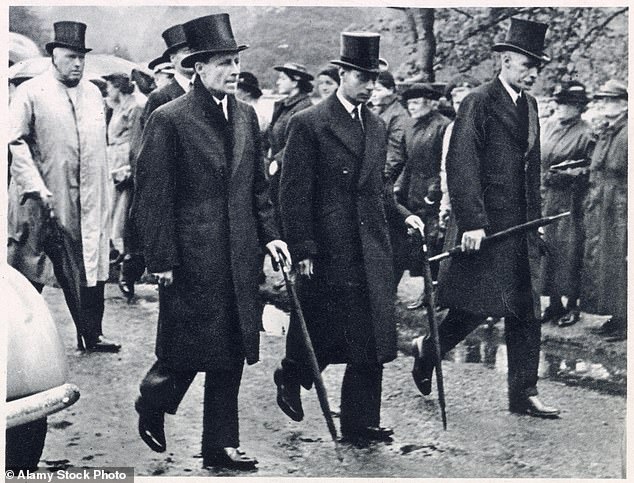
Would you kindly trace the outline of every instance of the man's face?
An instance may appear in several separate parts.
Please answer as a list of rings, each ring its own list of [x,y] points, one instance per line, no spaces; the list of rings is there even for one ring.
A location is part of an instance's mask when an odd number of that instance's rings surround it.
[[[194,70],[193,68],[185,68],[181,66],[181,60],[185,57],[191,53],[191,49],[187,46],[183,46],[171,54],[170,55],[170,62],[174,65],[176,70],[183,75],[190,78],[193,74]]]
[[[392,95],[395,92],[391,89],[388,89],[379,82],[375,82],[375,87],[372,93],[370,101],[377,107],[382,105],[385,101],[385,99]]]
[[[422,97],[417,98],[412,98],[407,100],[407,108],[410,115],[413,119],[419,118],[425,115],[431,111],[435,106],[438,102]]]
[[[370,98],[375,87],[375,82],[378,74],[370,73],[351,69],[349,70],[340,69],[340,73],[341,83],[339,88],[343,96],[350,102],[354,104],[366,103]]]
[[[240,58],[238,53],[228,53],[224,54],[217,54],[213,55],[205,62],[200,61],[195,63],[195,70],[204,86],[212,93],[225,94],[235,94],[237,90],[238,79],[240,71]]]
[[[620,115],[627,109],[627,100],[615,98],[600,98],[596,104],[596,109],[599,114],[605,118],[609,119],[618,117]]]
[[[85,54],[74,50],[62,47],[56,47],[53,51],[53,63],[60,77],[60,80],[70,83],[77,83],[82,79],[85,62]]]
[[[540,62],[537,60],[520,53],[510,52],[502,52],[502,74],[505,80],[513,87],[519,90],[530,90],[539,74]]]

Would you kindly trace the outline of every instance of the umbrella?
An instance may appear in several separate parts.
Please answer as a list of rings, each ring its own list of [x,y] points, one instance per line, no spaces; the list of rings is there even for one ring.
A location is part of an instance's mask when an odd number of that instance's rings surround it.
[[[105,75],[121,72],[130,75],[133,69],[145,71],[140,65],[122,58],[107,54],[92,54],[88,53],[86,57],[84,74],[84,78],[91,80],[96,80],[100,79]],[[46,71],[51,65],[51,57],[35,57],[29,59],[23,60],[10,67],[8,73],[8,77],[10,81],[18,81],[34,77]]]
[[[25,36],[14,32],[9,32],[9,62],[12,64],[31,58],[41,56],[41,52],[37,46],[32,40]]]
[[[81,281],[82,267],[76,262],[81,259],[81,255],[78,251],[77,245],[72,239],[70,235],[59,223],[57,218],[48,216],[44,224],[42,247],[44,252],[52,262],[54,273],[59,284],[63,288],[68,290],[76,308],[76,310],[80,310],[81,304]],[[84,349],[82,336],[84,332],[83,328],[77,327],[77,341],[79,349]]]

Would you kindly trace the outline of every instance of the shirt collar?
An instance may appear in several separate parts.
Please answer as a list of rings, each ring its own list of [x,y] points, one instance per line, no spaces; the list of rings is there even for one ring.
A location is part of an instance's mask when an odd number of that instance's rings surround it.
[[[502,76],[498,76],[498,77],[504,88],[508,93],[512,100],[514,104],[518,104],[517,103],[518,100],[522,93],[518,93],[514,88],[510,86]]]
[[[212,95],[213,98],[215,102],[221,106],[226,120],[227,118],[228,120],[228,107],[227,100],[228,96],[226,94],[223,99],[219,99],[216,97]]]
[[[181,87],[185,92],[189,91],[192,85],[193,77],[192,79],[188,78],[180,73],[181,72],[176,71],[174,75],[174,79]]]
[[[351,103],[341,94],[341,93],[339,89],[336,91],[336,95],[339,100],[347,112],[348,112],[351,116],[353,111],[358,107]]]

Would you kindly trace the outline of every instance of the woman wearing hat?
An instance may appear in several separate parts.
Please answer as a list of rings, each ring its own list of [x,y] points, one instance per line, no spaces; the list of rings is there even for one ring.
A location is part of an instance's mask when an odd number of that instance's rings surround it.
[[[555,109],[554,114],[543,124],[541,133],[542,173],[542,210],[544,217],[571,210],[572,216],[552,225],[545,227],[545,239],[550,249],[548,255],[542,259],[542,295],[549,297],[550,302],[542,318],[542,322],[554,322],[561,326],[567,326],[576,323],[580,316],[577,300],[579,298],[581,267],[583,253],[583,214],[582,205],[587,189],[587,169],[580,167],[564,169],[551,168],[565,161],[576,160],[589,160],[594,144],[591,126],[580,117],[589,101],[583,84],[573,81],[557,88],[554,93]],[[563,306],[561,297],[567,297],[567,307]]]
[[[340,80],[337,68],[333,67],[328,67],[319,72],[317,79],[317,89],[319,94],[320,100],[324,100],[335,92],[338,88],[340,84]]]
[[[612,316],[609,320],[592,332],[606,337],[611,341],[626,339],[627,323],[627,229],[628,113],[628,95],[626,85],[616,80],[610,80],[601,87],[594,97],[603,122],[591,160],[588,195],[584,207],[584,222],[586,238],[583,266],[581,308],[586,312]]]
[[[267,157],[269,162],[268,171],[270,178],[270,195],[279,220],[279,205],[278,201],[280,169],[287,139],[286,130],[289,120],[296,113],[313,105],[309,96],[313,88],[312,81],[313,77],[302,64],[290,63],[274,67],[279,73],[276,85],[279,94],[285,96],[282,100],[275,102],[271,122],[268,129],[267,136],[269,148]]]
[[[109,213],[111,224],[110,240],[113,247],[119,254],[121,260],[126,250],[124,243],[124,238],[133,188],[130,144],[133,127],[142,113],[143,108],[137,101],[134,95],[135,87],[126,73],[115,73],[102,77],[106,80],[107,103],[112,109],[112,115],[108,126],[107,135],[108,149],[107,147],[108,166],[110,177],[110,208]],[[122,277],[119,285],[124,294],[128,297],[132,297],[134,293],[133,283],[127,283]]]
[[[437,107],[441,93],[433,88],[430,84],[416,83],[403,93],[403,97],[413,121],[407,128],[404,135],[405,155],[405,165],[402,173],[395,186],[396,201],[403,215],[418,215],[425,224],[425,232],[432,255],[438,251],[438,218],[441,195],[440,184],[440,170],[443,135],[450,120],[438,112]],[[410,275],[415,276],[422,276],[421,260],[417,258],[410,266]],[[414,310],[422,305],[422,298],[408,307]],[[402,271],[397,276],[396,283],[402,275]],[[433,268],[435,278],[438,268]]]

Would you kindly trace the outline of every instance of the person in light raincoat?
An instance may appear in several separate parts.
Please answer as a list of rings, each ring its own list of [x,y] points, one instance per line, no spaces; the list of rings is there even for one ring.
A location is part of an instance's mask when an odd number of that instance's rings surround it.
[[[103,99],[98,88],[88,81],[82,79],[86,52],[84,41],[86,26],[80,23],[64,21],[55,24],[55,40],[45,46],[52,58],[51,69],[20,85],[16,90],[10,106],[9,147],[12,158],[8,213],[8,262],[23,274],[41,291],[44,285],[52,283],[43,248],[44,223],[50,210],[71,241],[75,258],[72,265],[81,268],[80,307],[75,301],[68,287],[63,287],[67,302],[81,340],[79,345],[94,351],[118,351],[121,345],[103,338],[101,329],[104,307],[104,286],[108,276],[109,237],[105,116]]]

